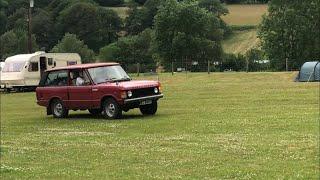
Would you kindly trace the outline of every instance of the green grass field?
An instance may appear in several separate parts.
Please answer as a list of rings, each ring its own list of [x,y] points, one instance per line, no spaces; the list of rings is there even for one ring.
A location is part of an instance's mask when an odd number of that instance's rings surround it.
[[[164,74],[160,76],[166,98],[160,100],[158,113],[154,116],[144,117],[136,110],[124,114],[124,120],[106,120],[99,117],[92,117],[86,112],[72,112],[68,119],[58,120],[46,115],[45,108],[37,106],[34,93],[23,93],[1,94],[1,179],[146,179],[280,179],[319,179],[319,83],[296,83],[292,81],[297,73],[214,73],[209,75],[204,73],[186,74],[181,73],[174,76]],[[156,77],[147,77],[152,80]]]

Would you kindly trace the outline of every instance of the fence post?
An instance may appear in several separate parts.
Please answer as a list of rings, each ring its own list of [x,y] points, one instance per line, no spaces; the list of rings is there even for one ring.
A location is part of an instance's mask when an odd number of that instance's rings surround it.
[[[285,61],[286,65],[286,71],[288,71],[288,58],[286,58],[286,63]]]
[[[207,69],[208,67],[207,71],[208,69],[208,74],[210,74],[210,60],[208,60],[208,66]]]
[[[137,75],[139,78],[140,72],[140,63],[137,63]]]
[[[249,61],[250,60],[246,59],[246,73],[250,72],[249,71]]]
[[[187,69],[188,71],[187,66],[187,56],[186,58],[185,67],[185,71],[187,75]]]
[[[172,77],[174,74],[174,62],[172,60],[171,67]]]

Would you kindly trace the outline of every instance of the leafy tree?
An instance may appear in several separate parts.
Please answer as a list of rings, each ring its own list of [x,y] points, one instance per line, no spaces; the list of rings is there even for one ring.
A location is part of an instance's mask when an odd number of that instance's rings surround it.
[[[220,70],[223,71],[227,70],[238,71],[244,71],[246,68],[246,61],[245,56],[244,56],[240,54],[234,55],[236,54],[226,54],[223,56],[223,60],[221,64],[220,65]]]
[[[120,18],[116,12],[110,9],[98,8],[97,14],[97,18],[98,24],[97,34],[100,38],[98,42],[97,41],[98,48],[115,41],[119,38],[118,37],[117,32],[119,32],[122,26],[122,23]]]
[[[0,9],[3,9],[7,7],[8,5],[8,4],[7,0],[0,0]]]
[[[138,3],[138,4],[142,5],[148,0],[134,0],[134,2]]]
[[[47,50],[51,49],[53,46],[55,42],[55,36],[54,23],[51,18],[50,13],[44,10],[42,10],[38,9],[32,20],[32,33],[34,33],[36,35],[37,39],[36,38],[37,43],[41,48],[45,48]]]
[[[18,39],[16,35],[13,31],[9,31],[5,33],[0,37],[0,53],[2,56],[1,58],[5,58],[14,54],[15,54],[14,50],[16,49],[18,43]]]
[[[6,11],[7,15],[11,15],[15,13],[18,9],[23,8],[27,8],[29,5],[29,1],[23,0],[7,0],[8,6],[7,4]]]
[[[148,29],[139,34],[134,36],[129,36],[121,38],[115,43],[109,45],[100,49],[99,57],[104,60],[110,61],[111,60],[120,62],[124,68],[131,72],[136,70],[136,63],[140,63],[141,65],[146,67],[155,66],[155,62],[153,60],[151,50],[152,34],[152,30]],[[142,72],[145,69],[141,69]]]
[[[108,62],[109,61],[113,61],[117,60],[117,56],[119,53],[121,49],[118,47],[116,43],[112,43],[108,45],[104,47],[103,47],[100,49],[99,58],[100,61],[104,61]]]
[[[320,31],[319,17],[320,7],[320,0],[301,1],[303,0],[295,1],[284,0],[282,1],[272,0],[269,5],[268,14],[262,18],[263,20],[260,26],[259,37],[262,41],[262,48],[270,59],[272,68],[279,70],[284,70],[286,67],[286,60],[288,65],[289,69],[298,69],[305,61],[316,60],[320,57]]]
[[[199,7],[197,3],[189,1],[179,3],[174,0],[168,0],[161,9],[160,8],[155,18],[155,42],[160,55],[162,56],[166,64],[170,63],[175,60],[182,62],[190,62],[194,60],[201,62],[207,59],[214,60],[221,60],[221,44],[222,34],[213,32],[219,32],[219,24],[218,17],[202,8]],[[219,53],[208,53],[213,51]],[[201,57],[207,57],[205,58],[199,58]]]
[[[99,5],[104,6],[116,6],[121,5],[125,2],[122,0],[95,0],[95,3],[96,1]]]
[[[157,12],[159,7],[163,1],[159,0],[147,0],[144,4],[144,6],[139,8],[138,9],[135,5],[134,7],[130,9],[129,14],[125,21],[125,24],[126,30],[129,34],[134,35],[138,34],[147,28],[151,28],[153,24],[154,20],[154,18]]]
[[[229,13],[228,9],[218,0],[199,0],[199,6],[206,9],[210,12],[216,14],[219,18],[221,15],[225,15]]]
[[[222,20],[221,16],[223,16],[229,13],[228,9],[218,0],[199,0],[199,6],[202,8],[204,8],[215,15],[214,17],[218,17],[218,19],[220,26],[221,30],[223,30],[223,36],[225,37],[231,33],[231,30],[229,26]]]
[[[1,58],[5,58],[12,55],[26,53],[28,52],[27,41],[28,40],[27,33],[26,31],[18,29],[16,29],[7,32],[0,36],[0,55],[3,57],[0,57]],[[33,34],[32,39],[32,43],[33,51],[35,51],[39,48],[38,47],[35,40],[35,36]]]
[[[84,63],[90,62],[94,61],[94,52],[90,49],[89,49],[87,45],[85,45],[83,41],[79,40],[76,35],[67,33],[65,35],[59,43],[55,46],[53,48],[51,51],[51,52],[60,53],[77,53],[81,56],[83,64]]]
[[[117,39],[117,33],[120,29],[121,25],[121,20],[119,16],[112,10],[100,8],[92,4],[84,3],[75,3],[61,12],[59,19],[60,27],[59,29],[63,32],[68,32],[76,35],[87,44],[91,48],[96,51],[102,46],[110,43]]]
[[[27,26],[26,16],[28,12],[28,10],[24,8],[20,8],[16,10],[14,14],[10,15],[8,18],[7,28],[8,30],[15,29],[27,29],[28,25]]]
[[[3,34],[6,30],[7,23],[8,19],[5,12],[5,8],[7,8],[8,4],[8,2],[4,0],[0,0],[0,34]]]
[[[264,56],[263,51],[259,49],[254,48],[249,50],[248,50],[245,55],[246,59],[246,65],[247,63],[246,71],[258,71],[263,69],[267,69],[260,64],[256,61],[260,61],[264,60]],[[268,65],[269,64],[265,65],[267,67]]]
[[[7,21],[7,17],[4,12],[5,11],[0,10],[0,34],[3,34],[6,30]]]
[[[149,10],[145,8],[141,8],[139,9],[135,7],[129,11],[129,16],[126,18],[125,23],[126,21],[125,25],[126,29],[129,34],[133,34],[135,35],[141,32],[145,29],[152,26],[152,21],[149,20]]]

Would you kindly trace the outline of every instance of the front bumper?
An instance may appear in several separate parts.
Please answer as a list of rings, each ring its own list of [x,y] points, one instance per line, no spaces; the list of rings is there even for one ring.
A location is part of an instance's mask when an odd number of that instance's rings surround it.
[[[129,99],[125,99],[124,102],[124,104],[127,104],[139,102],[145,100],[157,100],[161,98],[163,98],[163,94],[160,94],[156,95],[142,97]]]

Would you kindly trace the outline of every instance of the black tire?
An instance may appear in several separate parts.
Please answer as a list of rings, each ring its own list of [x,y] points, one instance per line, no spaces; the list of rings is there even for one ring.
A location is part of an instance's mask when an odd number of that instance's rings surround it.
[[[105,118],[110,119],[117,119],[121,118],[122,114],[122,110],[118,103],[112,98],[110,98],[106,99],[103,103],[103,107],[102,111]]]
[[[89,109],[87,110],[91,113],[89,114],[96,115],[100,115],[102,111],[101,109]]]
[[[55,118],[63,118],[67,117],[69,112],[66,108],[62,101],[58,99],[56,99],[52,101],[51,105],[51,109],[52,113]]]
[[[154,115],[157,111],[157,101],[153,101],[152,104],[142,106],[138,107],[140,108],[140,112],[144,115]]]

